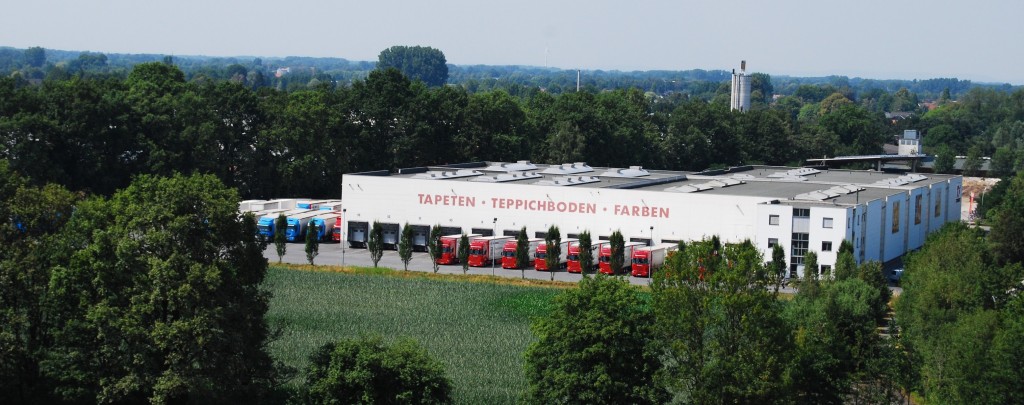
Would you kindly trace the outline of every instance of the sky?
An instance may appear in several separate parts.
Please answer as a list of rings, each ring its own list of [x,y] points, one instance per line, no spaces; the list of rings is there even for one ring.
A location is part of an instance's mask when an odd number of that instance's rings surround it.
[[[741,60],[747,60],[748,72],[795,76],[841,75],[877,79],[918,79],[954,77],[979,82],[1024,84],[1024,0],[845,0],[762,0],[700,1],[678,0],[592,1],[524,0],[497,2],[483,0],[377,1],[313,0],[300,1],[240,0],[28,0],[8,2],[0,19],[0,46],[29,47],[114,53],[226,56],[313,56],[375,61],[380,51],[394,45],[426,45],[443,51],[449,63],[464,65],[523,65],[590,70],[639,70],[738,69]]]

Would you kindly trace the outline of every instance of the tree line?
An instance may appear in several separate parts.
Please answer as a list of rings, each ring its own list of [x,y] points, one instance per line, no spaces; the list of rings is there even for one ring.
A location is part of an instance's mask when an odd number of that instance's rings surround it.
[[[635,89],[553,95],[536,89],[517,97],[501,90],[473,94],[456,86],[428,87],[392,69],[376,70],[349,86],[321,85],[313,89],[285,92],[264,88],[254,90],[233,81],[189,82],[178,67],[161,62],[136,65],[126,77],[77,77],[29,85],[12,78],[0,78],[0,156],[38,184],[54,183],[107,196],[128,185],[135,174],[209,173],[239,192],[242,198],[266,198],[285,195],[336,196],[342,173],[483,160],[585,161],[597,166],[641,165],[666,169],[692,170],[751,163],[778,164],[797,163],[806,156],[878,152],[887,132],[885,119],[837,93],[818,101],[801,99],[743,114],[729,111],[725,103],[685,98],[652,98]]]
[[[990,234],[955,222],[929,237],[923,248],[907,257],[902,294],[893,300],[878,262],[855,264],[850,243],[843,241],[834,270],[806,271],[792,300],[780,299],[778,290],[786,269],[784,249],[777,244],[769,261],[749,242],[723,246],[715,237],[682,245],[655,276],[649,294],[621,279],[601,276],[584,278],[577,288],[560,294],[551,313],[535,321],[533,330],[538,339],[526,351],[530,403],[909,403],[912,397],[930,403],[967,404],[1020,403],[1024,397],[1022,362],[1024,358],[1024,265],[1024,174],[1011,179],[1004,198],[992,211],[996,221]],[[805,267],[818,270],[815,251],[808,252]]]

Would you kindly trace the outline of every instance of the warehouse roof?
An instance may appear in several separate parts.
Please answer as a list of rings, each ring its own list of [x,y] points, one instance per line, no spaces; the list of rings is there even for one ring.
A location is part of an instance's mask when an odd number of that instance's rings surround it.
[[[671,193],[693,193],[774,198],[785,204],[852,204],[874,200],[922,186],[946,181],[959,176],[935,174],[895,173],[833,169],[814,167],[745,166],[699,172],[652,170],[636,166],[624,168],[592,167],[583,162],[547,165],[523,161],[511,162],[479,162],[401,169],[395,172],[380,171],[348,174],[420,179],[427,181],[449,181],[482,182],[551,187],[568,187],[638,189]]]

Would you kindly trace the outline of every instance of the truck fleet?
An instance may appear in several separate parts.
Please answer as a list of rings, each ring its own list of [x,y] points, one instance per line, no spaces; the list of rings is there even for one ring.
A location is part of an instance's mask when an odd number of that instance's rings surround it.
[[[276,221],[279,216],[284,215],[288,224],[285,232],[287,241],[300,242],[305,240],[306,228],[315,225],[319,241],[347,242],[350,247],[366,247],[369,235],[369,222],[345,221],[341,202],[337,200],[309,200],[289,198],[273,200],[247,200],[239,203],[240,213],[252,213],[257,219],[258,234],[270,241],[274,238]],[[610,269],[610,244],[606,239],[592,242],[591,250],[595,268],[605,274],[617,274],[623,271],[635,277],[648,277],[659,268],[676,248],[676,244],[666,243],[648,247],[643,242],[626,242],[623,251],[624,261],[622,269]],[[467,234],[469,254],[467,264],[476,268],[499,263],[503,269],[515,269],[521,267],[516,258],[517,242],[515,236],[487,236],[477,233]],[[561,240],[557,271],[562,268],[571,273],[579,273],[595,269],[582,269],[580,262],[580,248],[577,238],[569,238]],[[459,264],[458,252],[462,229],[458,227],[442,227],[442,231],[448,235],[440,237],[441,254],[436,260],[438,264]],[[542,238],[529,238],[527,247],[531,260],[523,266],[532,266],[539,271],[549,271],[546,261],[548,250]],[[412,229],[412,248],[418,251],[426,251],[431,226],[418,224],[406,224]],[[382,235],[385,248],[397,250],[402,228],[399,224],[382,224]]]

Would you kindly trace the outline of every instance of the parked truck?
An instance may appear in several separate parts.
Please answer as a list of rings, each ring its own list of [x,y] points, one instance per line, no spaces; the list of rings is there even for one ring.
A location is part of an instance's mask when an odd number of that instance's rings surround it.
[[[518,264],[516,256],[516,252],[518,245],[518,241],[514,239],[513,240],[507,241],[504,246],[502,252],[502,268],[507,269],[514,269],[518,268]],[[527,254],[529,256],[531,252],[535,252],[538,245],[544,242],[544,240],[539,238],[528,239]],[[524,267],[532,264],[532,260],[531,263],[524,263]]]
[[[462,234],[456,234],[454,235],[442,236],[440,240],[441,253],[437,260],[437,264],[453,264],[458,263],[458,247]],[[466,235],[470,240],[482,236],[482,235],[476,234]]]
[[[272,241],[274,237],[277,218],[281,215],[288,216],[309,211],[300,209],[296,210],[274,209],[259,211],[263,214],[259,218],[257,224],[258,232],[265,240]]]
[[[546,242],[541,242],[537,247],[535,251],[535,261],[534,266],[537,271],[546,271],[553,270],[548,268],[546,260],[547,256],[547,247]],[[563,239],[560,243],[560,249],[558,261],[558,268],[564,267],[567,263],[568,251],[568,246],[572,243],[579,242],[575,239]]]
[[[337,223],[341,217],[340,213],[335,212],[315,211],[319,213],[314,218],[312,222],[317,228],[318,240],[323,241],[329,241],[334,240],[334,234],[338,232]]]
[[[305,240],[307,229],[310,224],[320,212],[313,210],[307,210],[303,212],[290,215],[287,216],[287,220],[286,237],[289,242],[300,242]]]
[[[679,248],[677,244],[667,243],[664,243],[649,247],[641,247],[633,252],[631,260],[631,274],[635,277],[651,277],[654,271],[663,266],[670,252],[674,251]]]
[[[567,272],[574,273],[581,273],[583,269],[581,268],[580,261],[580,247],[578,242],[569,245],[568,250],[567,262],[566,266]],[[594,241],[591,245],[591,254],[593,266],[596,268],[598,263],[598,258],[600,254],[600,249],[604,246],[608,244],[608,241]],[[588,271],[595,270],[592,268],[586,270]]]
[[[641,242],[625,242],[623,249],[623,269],[611,269],[611,245],[609,244],[602,247],[599,259],[599,269],[602,274],[616,274],[620,271],[630,268],[630,261],[634,251],[638,248],[645,246],[645,244]]]
[[[477,267],[485,266],[493,263],[493,261],[500,258],[500,253],[506,242],[515,239],[511,236],[482,236],[474,238],[470,241],[468,262],[470,266]]]
[[[333,200],[328,201],[328,202],[320,204],[319,210],[324,211],[328,211],[341,212],[343,208],[341,201]]]

